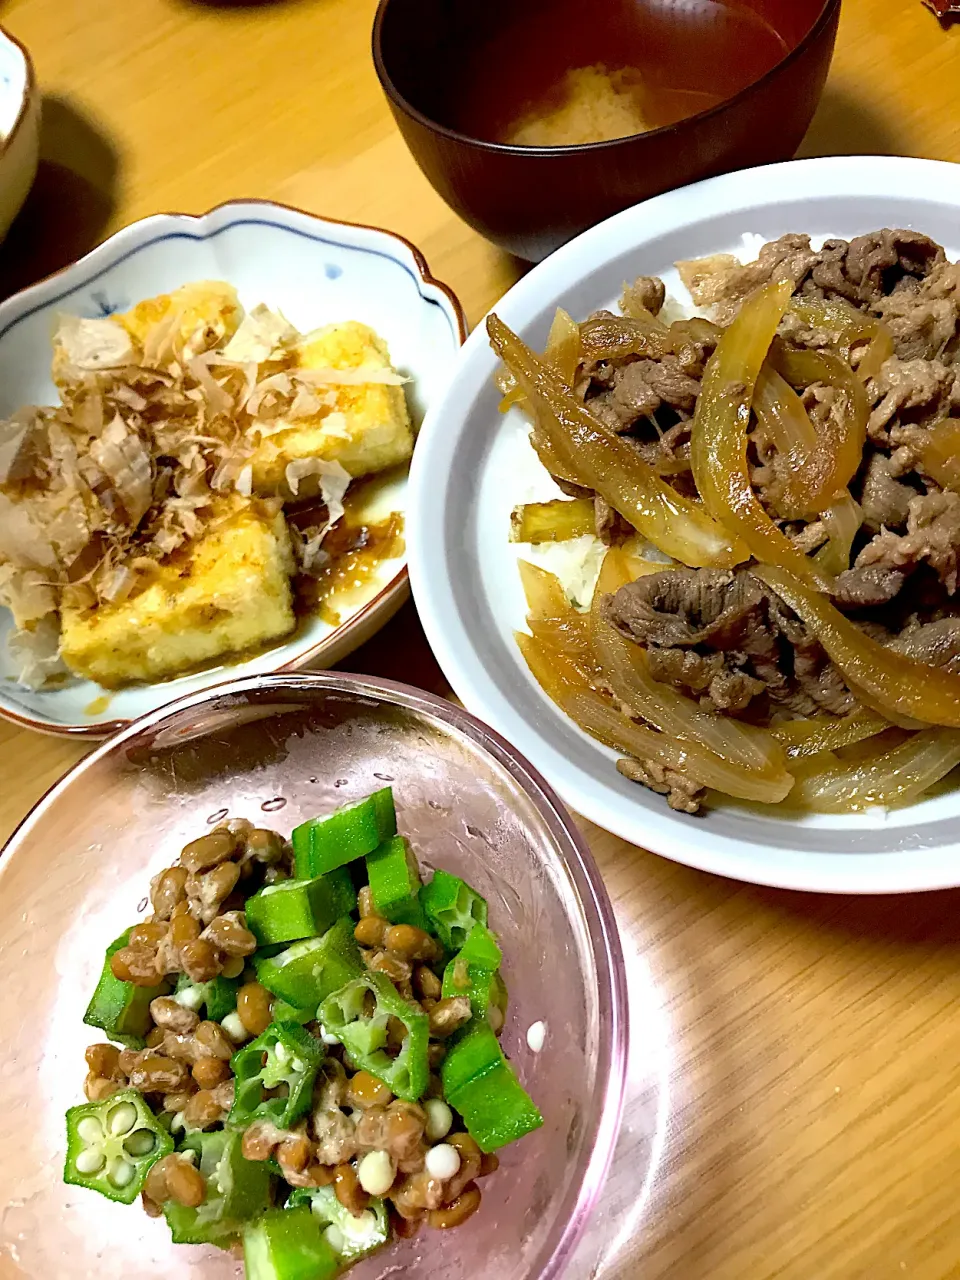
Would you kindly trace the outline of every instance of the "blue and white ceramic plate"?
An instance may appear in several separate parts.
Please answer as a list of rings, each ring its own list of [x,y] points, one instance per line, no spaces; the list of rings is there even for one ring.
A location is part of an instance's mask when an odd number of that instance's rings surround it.
[[[331,221],[267,202],[228,202],[203,216],[155,215],[125,228],[74,265],[0,304],[0,418],[25,405],[58,402],[50,376],[51,340],[59,313],[102,317],[194,280],[221,279],[234,284],[245,307],[262,302],[283,312],[302,332],[338,320],[355,319],[369,324],[387,341],[395,368],[412,379],[406,390],[415,425],[439,399],[455,354],[467,335],[464,317],[455,295],[432,277],[422,255],[404,239],[384,230]],[[311,617],[289,641],[257,655],[171,681],[129,687],[106,696],[99,686],[77,678],[50,690],[33,691],[18,685],[5,642],[13,621],[0,607],[0,716],[46,732],[105,736],[130,720],[180,696],[241,675],[333,665],[370,637],[398,609],[408,591],[405,555],[382,562],[371,580],[359,587],[344,606],[338,599],[339,626]],[[406,511],[406,477],[379,495],[385,511]]]

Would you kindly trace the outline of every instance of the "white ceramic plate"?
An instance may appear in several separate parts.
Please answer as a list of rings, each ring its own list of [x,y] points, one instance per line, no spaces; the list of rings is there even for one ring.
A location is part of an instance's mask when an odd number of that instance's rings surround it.
[[[527,428],[518,412],[500,417],[493,379],[496,364],[481,324],[464,346],[445,395],[425,421],[411,475],[409,555],[413,591],[428,638],[450,682],[467,707],[490,722],[539,768],[574,809],[608,830],[674,860],[739,879],[800,889],[857,893],[931,889],[960,884],[960,786],[901,810],[799,819],[729,801],[696,818],[670,811],[664,799],[619,776],[614,767],[615,755],[585,735],[548,700],[530,676],[512,637],[523,624],[525,608],[515,563],[520,549],[507,542],[509,513],[515,504],[550,493],[550,484],[527,442]],[[960,166],[921,160],[881,157],[846,157],[794,162],[723,176],[657,197],[591,229],[539,265],[502,299],[495,311],[533,345],[542,348],[557,305],[579,318],[615,302],[623,282],[642,273],[663,275],[674,296],[684,296],[672,263],[721,251],[742,252],[744,236],[770,240],[790,231],[847,238],[885,226],[916,228],[942,243],[952,258],[960,255]]]
[[[405,388],[415,425],[440,397],[452,361],[467,332],[462,311],[452,291],[433,279],[420,253],[405,240],[387,231],[330,221],[270,203],[249,201],[228,203],[200,217],[156,215],[127,227],[71,267],[0,304],[0,417],[23,405],[58,403],[49,372],[52,336],[58,312],[101,317],[194,280],[223,279],[235,285],[245,307],[262,302],[279,309],[303,332],[333,321],[352,319],[368,323],[387,341],[394,366],[414,380]],[[405,556],[384,560],[369,582],[335,603],[342,621],[335,627],[317,617],[306,620],[290,640],[252,657],[165,682],[132,686],[106,696],[100,686],[77,678],[52,690],[31,691],[18,685],[5,641],[13,622],[7,610],[0,608],[0,716],[46,731],[101,736],[175,698],[240,675],[333,665],[372,635],[402,603],[407,591]],[[378,489],[373,520],[407,508],[406,478]]]

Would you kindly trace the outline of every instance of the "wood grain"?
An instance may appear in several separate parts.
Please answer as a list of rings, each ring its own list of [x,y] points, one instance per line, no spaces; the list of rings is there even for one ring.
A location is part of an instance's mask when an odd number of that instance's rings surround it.
[[[893,900],[842,900],[741,886],[664,862],[589,826],[586,832],[614,897],[621,924],[631,930],[661,985],[670,1021],[674,1068],[671,1131],[661,1175],[623,1274],[654,1280],[942,1280],[960,1275],[960,1218],[955,1187],[960,1179],[960,1045],[960,892]],[[445,209],[406,154],[379,91],[368,53],[374,0],[276,0],[259,6],[148,0],[83,5],[55,0],[12,0],[0,17],[32,50],[48,98],[42,172],[27,209],[0,255],[0,284],[7,291],[67,261],[117,226],[156,210],[200,211],[239,194],[274,198],[330,215],[388,226],[418,242],[438,275],[454,286],[475,321],[523,269],[483,242]],[[846,0],[834,68],[802,154],[881,152],[960,160],[960,113],[956,108],[960,28],[945,32],[917,0]],[[47,786],[88,748],[0,726],[0,838],[5,837]],[[351,666],[442,690],[443,685],[409,605],[387,631],[354,657]]]

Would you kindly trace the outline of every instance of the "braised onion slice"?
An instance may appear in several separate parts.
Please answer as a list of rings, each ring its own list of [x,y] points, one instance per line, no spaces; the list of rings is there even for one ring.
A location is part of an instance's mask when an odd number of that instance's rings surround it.
[[[829,534],[829,540],[815,553],[814,560],[824,571],[832,575],[837,575],[849,568],[853,543],[862,522],[862,509],[846,490],[844,496],[823,513],[824,524]]]
[[[792,281],[786,280],[763,286],[746,299],[737,316],[721,338],[705,370],[691,434],[691,460],[695,483],[706,507],[713,517],[739,536],[758,560],[787,566],[806,581],[820,585],[825,581],[818,569],[772,522],[752,489],[747,460],[747,436],[755,384],[792,292]]]
[[[818,429],[819,457],[815,476],[811,478],[810,487],[819,486],[809,511],[821,510],[847,486],[861,465],[870,408],[864,385],[843,359],[829,352],[791,349],[777,340],[772,347],[773,365],[791,385],[801,387],[819,384],[834,389],[841,399],[837,412],[830,412]]]
[[[595,529],[594,503],[588,499],[558,499],[543,503],[529,503],[516,507],[511,515],[510,541],[537,545],[542,543],[564,541],[594,533]]]
[[[636,723],[624,716],[594,691],[569,688],[560,691],[559,704],[584,731],[614,749],[640,759],[655,760],[703,786],[734,797],[757,802],[775,804],[784,798],[793,782],[791,775],[783,775],[783,779],[732,764],[692,740],[679,740]]]
[[[794,353],[774,344],[774,360],[765,364],[758,377],[752,406],[758,422],[772,438],[783,461],[772,492],[773,504],[779,514],[787,519],[810,518],[843,499],[847,485],[861,464],[869,406],[861,383],[838,358],[817,353]],[[800,387],[814,381],[834,387],[841,397],[837,412],[829,414],[824,425],[815,427],[791,382]],[[802,357],[806,354],[813,356],[813,367],[808,367]],[[783,370],[793,375],[788,382]]]
[[[602,314],[591,317],[580,325],[580,338],[584,359],[593,362],[617,360],[636,355],[657,359],[673,349],[672,335],[664,325],[648,312],[638,312],[634,315],[626,316]]]
[[[594,654],[603,677],[619,701],[632,715],[640,717],[659,730],[684,741],[699,743],[734,768],[754,774],[761,774],[785,795],[793,782],[786,770],[783,750],[768,731],[702,709],[696,701],[651,676],[643,650],[620,635],[609,623],[600,622],[592,633]]]
[[[557,307],[543,354],[544,361],[555,369],[560,377],[568,384],[573,384],[581,358],[581,326],[562,308]],[[523,401],[524,395],[512,375],[502,370],[504,376],[498,379],[498,385],[504,394],[499,406],[499,411],[504,414],[510,407]]]
[[[868,315],[842,299],[825,300],[799,296],[791,300],[789,309],[811,328],[824,330],[832,336],[840,356],[848,365],[852,363],[852,348],[859,344],[865,344],[857,365],[857,373],[863,382],[875,377],[884,363],[894,352],[893,338],[889,329],[881,320]]]
[[[923,469],[942,487],[960,493],[960,419],[950,418],[929,429],[925,434],[926,438],[921,448],[921,460]]]
[[[518,560],[518,569],[527,604],[529,616],[536,618],[561,617],[573,611],[559,578],[542,567],[525,560]]]
[[[543,362],[494,314],[486,322],[492,345],[526,394],[536,421],[535,434],[544,438],[566,474],[574,474],[581,485],[597,492],[630,523],[664,553],[692,567],[729,567],[748,557],[747,548],[699,505],[668,486],[631,446],[597,420],[554,371]]]
[[[805,623],[851,686],[868,696],[871,706],[894,719],[906,716],[927,724],[960,728],[960,675],[929,665],[888,648],[867,635],[848,619],[825,597],[780,566],[760,565],[751,570],[781,597]]]
[[[938,728],[919,731],[895,748],[854,761],[838,761],[799,776],[789,800],[790,805],[818,812],[856,812],[872,806],[892,806],[914,800],[947,775],[960,761],[960,730]]]
[[[695,783],[744,799],[775,803],[788,793],[794,779],[783,769],[784,751],[766,731],[704,712],[694,700],[652,679],[646,669],[643,651],[621,637],[600,616],[600,599],[629,579],[625,555],[613,548],[606,555],[589,617],[572,609],[556,576],[527,562],[520,562],[529,613],[527,620],[533,634],[516,633],[516,640],[528,666],[545,693],[584,730],[608,745],[636,757],[654,760],[691,778]],[[637,723],[611,703],[609,689],[630,711],[647,719],[656,729]],[[603,639],[598,650],[594,637],[601,626]],[[635,672],[633,662],[642,664]]]
[[[566,656],[577,668],[584,680],[592,681],[595,667],[590,641],[588,615],[578,611],[570,604],[559,578],[540,566],[521,560],[518,565],[528,608],[527,624],[535,638]]]
[[[769,776],[731,765],[693,741],[681,741],[630,720],[614,707],[608,698],[591,686],[568,656],[553,649],[535,637],[517,632],[516,640],[532,674],[549,698],[584,731],[606,745],[635,758],[655,761],[689,778],[697,784],[745,799],[774,804],[784,797],[788,788]]]
[[[769,363],[764,363],[757,379],[752,407],[758,423],[775,444],[781,465],[778,469],[777,480],[786,472],[782,482],[768,488],[768,496],[779,515],[791,519],[800,518],[823,509],[824,478],[821,473],[826,458],[815,428],[797,393]]]
[[[842,717],[824,715],[783,722],[772,727],[771,733],[785,748],[789,759],[797,759],[811,756],[824,752],[831,752],[866,740],[886,731],[890,726],[890,722],[882,717],[864,712]]]

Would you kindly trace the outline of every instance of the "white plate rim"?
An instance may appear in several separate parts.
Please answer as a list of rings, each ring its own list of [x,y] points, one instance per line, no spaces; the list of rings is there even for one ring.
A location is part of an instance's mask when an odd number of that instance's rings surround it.
[[[482,663],[456,609],[445,558],[442,475],[454,462],[456,433],[449,424],[463,414],[463,398],[492,375],[495,364],[481,320],[460,351],[445,396],[427,416],[421,430],[421,447],[411,469],[408,563],[413,594],[424,630],[440,665],[459,699],[523,752],[578,814],[631,843],[636,843],[636,820],[628,821],[625,806],[596,795],[583,776],[554,749],[544,735],[520,715]],[[687,222],[733,212],[772,192],[795,201],[814,196],[890,197],[893,192],[910,193],[921,220],[924,191],[939,204],[955,204],[960,216],[960,164],[896,156],[839,156],[787,162],[726,174],[657,196],[618,214],[578,236],[530,271],[495,306],[496,313],[519,330],[543,306],[602,262]],[[795,890],[849,894],[882,894],[945,889],[960,885],[960,857],[952,871],[934,857],[864,853],[840,854],[777,850],[777,866],[764,866],[754,846],[681,823],[664,803],[644,812],[644,847],[681,864],[746,882]]]

